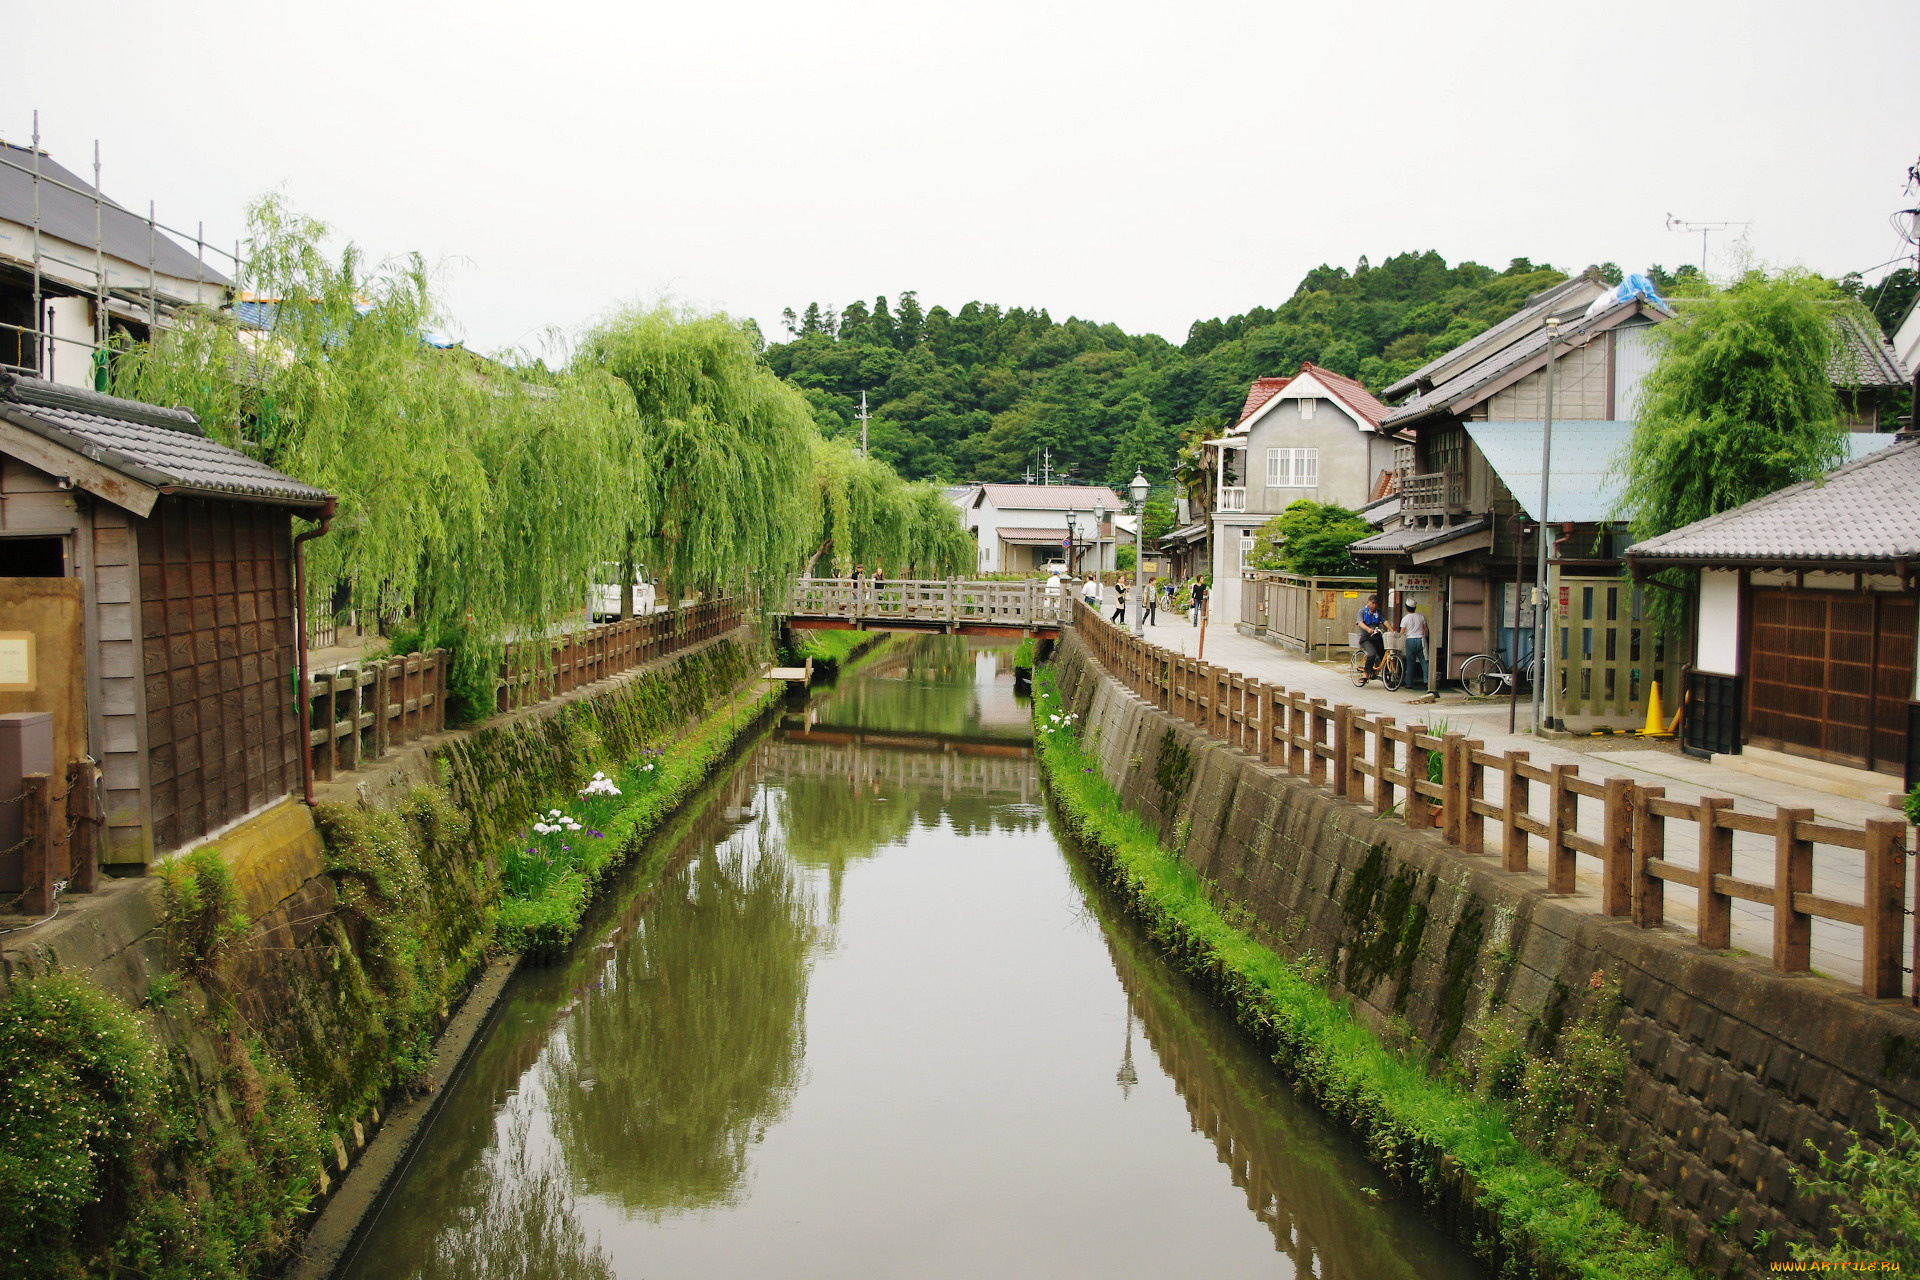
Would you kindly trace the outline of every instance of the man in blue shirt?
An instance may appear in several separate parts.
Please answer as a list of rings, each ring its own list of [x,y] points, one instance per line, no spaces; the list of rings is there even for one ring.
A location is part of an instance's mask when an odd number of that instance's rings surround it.
[[[1370,679],[1375,675],[1384,652],[1384,639],[1382,633],[1382,618],[1379,612],[1377,595],[1369,595],[1359,617],[1359,624],[1362,635],[1361,646],[1366,656],[1365,676]]]

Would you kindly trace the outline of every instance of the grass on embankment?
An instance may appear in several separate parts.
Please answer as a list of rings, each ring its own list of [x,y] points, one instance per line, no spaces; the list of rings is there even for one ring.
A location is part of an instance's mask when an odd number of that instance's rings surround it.
[[[812,658],[817,676],[841,673],[856,659],[883,645],[892,635],[886,632],[847,630],[804,630],[797,633],[793,654],[799,662]]]
[[[1130,811],[1081,741],[1078,723],[1064,710],[1053,675],[1042,671],[1033,698],[1038,758],[1066,827],[1176,965],[1217,992],[1241,1023],[1310,1097],[1357,1132],[1373,1161],[1390,1176],[1419,1186],[1436,1206],[1446,1202],[1442,1160],[1453,1159],[1477,1187],[1477,1203],[1494,1214],[1498,1238],[1463,1241],[1489,1260],[1511,1259],[1542,1273],[1605,1280],[1645,1280],[1694,1274],[1672,1245],[1622,1218],[1596,1191],[1522,1145],[1502,1108],[1445,1078],[1429,1075],[1423,1063],[1385,1046],[1307,971],[1231,926],[1210,900],[1198,874],[1159,844],[1155,829]]]
[[[572,939],[598,888],[609,874],[623,866],[661,825],[701,785],[737,743],[783,695],[780,685],[763,683],[728,700],[684,736],[663,747],[649,747],[604,778],[583,782],[579,795],[553,800],[501,855],[502,897],[495,924],[495,940],[502,949],[536,953],[555,951]]]

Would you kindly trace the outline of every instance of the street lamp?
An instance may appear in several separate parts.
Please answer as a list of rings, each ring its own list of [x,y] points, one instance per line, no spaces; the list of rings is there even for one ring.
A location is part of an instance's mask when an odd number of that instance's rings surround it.
[[[1144,592],[1144,505],[1150,491],[1150,485],[1144,476],[1143,469],[1137,468],[1136,475],[1130,483],[1130,488],[1136,525],[1136,566],[1134,590],[1134,635],[1143,637],[1146,600]]]

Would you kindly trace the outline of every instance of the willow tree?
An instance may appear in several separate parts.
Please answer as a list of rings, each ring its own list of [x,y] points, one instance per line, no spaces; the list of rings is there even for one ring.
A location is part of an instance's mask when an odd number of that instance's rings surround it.
[[[962,525],[959,512],[936,484],[904,481],[885,460],[859,455],[846,440],[820,440],[815,443],[813,468],[819,508],[818,523],[821,539],[809,557],[817,572],[821,566],[843,577],[859,567],[893,576],[937,577],[961,573],[973,566],[973,544]]]
[[[760,363],[747,328],[723,314],[701,315],[663,307],[620,313],[589,331],[571,368],[576,378],[602,372],[624,383],[639,424],[633,467],[639,489],[624,530],[627,558],[644,564],[670,594],[754,585],[772,600],[799,569],[815,541],[817,521],[811,465],[817,432],[807,400]]]
[[[240,284],[255,300],[241,313],[193,310],[116,360],[116,389],[123,395],[194,409],[209,434],[339,497],[331,535],[308,545],[312,606],[342,596],[362,612],[417,627],[426,643],[456,643],[458,675],[486,679],[505,639],[579,613],[600,564],[618,553],[627,521],[646,504],[639,478],[641,421],[621,389],[601,372],[525,372],[429,340],[443,318],[419,257],[372,265],[350,244],[335,256],[322,250],[328,229],[269,196],[250,209],[250,235]]]
[[[1654,330],[1658,359],[1644,384],[1633,434],[1616,466],[1625,476],[1618,514],[1629,522],[1635,541],[1645,540],[1828,472],[1845,460],[1845,447],[1833,381],[1850,356],[1839,327],[1864,320],[1868,333],[1878,333],[1874,321],[1827,280],[1802,270],[1771,274],[1754,270],[1723,291],[1708,287],[1678,300],[1678,317]],[[1680,622],[1683,612],[1670,592],[1655,597],[1655,614],[1664,623]],[[1665,586],[1685,588],[1689,574],[1670,570],[1659,579]]]

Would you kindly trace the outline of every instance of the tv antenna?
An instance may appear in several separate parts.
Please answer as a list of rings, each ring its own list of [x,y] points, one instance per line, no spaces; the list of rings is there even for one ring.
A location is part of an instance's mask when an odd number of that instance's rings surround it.
[[[1666,217],[1666,230],[1691,234],[1697,232],[1702,237],[1702,253],[1700,268],[1703,279],[1707,273],[1709,235],[1714,232],[1725,232],[1737,227],[1743,229],[1751,226],[1751,220],[1739,221],[1693,221],[1683,220],[1670,213]]]

